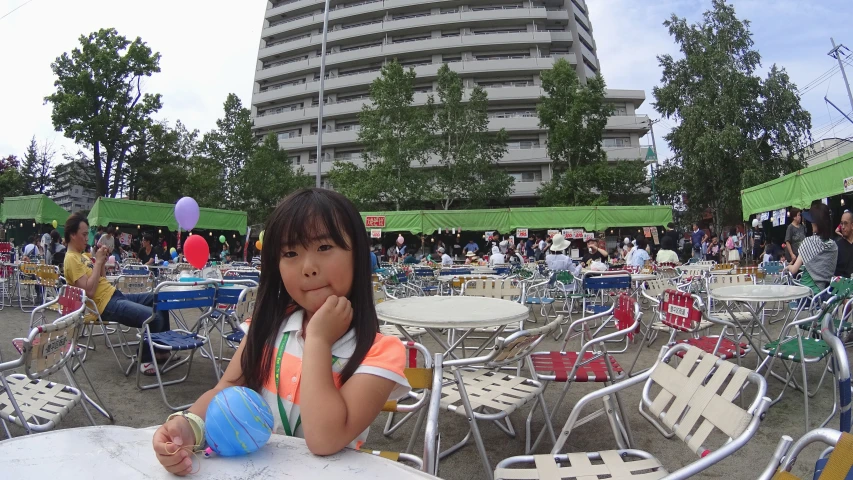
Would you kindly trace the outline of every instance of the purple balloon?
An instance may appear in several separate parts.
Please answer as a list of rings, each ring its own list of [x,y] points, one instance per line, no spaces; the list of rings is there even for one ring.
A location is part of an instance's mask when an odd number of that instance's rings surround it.
[[[175,204],[175,218],[182,229],[189,231],[195,227],[199,219],[200,211],[197,203],[192,197],[183,197]]]

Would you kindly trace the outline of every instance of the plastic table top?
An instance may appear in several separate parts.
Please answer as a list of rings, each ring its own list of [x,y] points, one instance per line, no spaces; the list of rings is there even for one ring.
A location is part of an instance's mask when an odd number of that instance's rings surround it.
[[[745,284],[718,288],[711,290],[710,295],[713,299],[724,301],[759,302],[786,301],[795,300],[810,296],[812,292],[810,288],[801,286],[781,285],[757,285]]]
[[[34,435],[17,437],[0,443],[0,458],[4,459],[4,478],[104,478],[172,480],[178,478],[167,472],[157,461],[151,445],[153,434],[157,427],[139,429],[117,426],[97,426],[62,430]],[[187,478],[200,479],[248,478],[300,478],[345,480],[354,479],[394,480],[403,479],[432,479],[437,478],[393,461],[348,449],[330,456],[316,456],[310,453],[303,439],[273,434],[268,443],[258,451],[248,456],[204,458],[199,454],[194,462],[198,472]]]
[[[432,296],[430,297],[411,297],[388,301],[375,305],[378,318],[389,323],[403,326],[440,329],[447,328],[464,329],[501,326],[528,319],[528,308],[524,305],[507,300],[483,297],[451,296]]]

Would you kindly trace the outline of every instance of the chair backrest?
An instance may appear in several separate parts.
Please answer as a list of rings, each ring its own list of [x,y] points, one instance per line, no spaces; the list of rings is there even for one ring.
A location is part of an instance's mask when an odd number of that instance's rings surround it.
[[[770,262],[763,262],[759,267],[763,270],[765,274],[770,275],[775,275],[781,273],[783,269],[782,263],[777,261],[772,261]]]
[[[710,260],[701,260],[697,262],[696,263],[696,264],[701,265],[712,265],[710,266],[716,265],[716,261]]]
[[[747,274],[736,275],[728,274],[724,274],[722,275],[713,275],[708,278],[708,286],[709,290],[714,290],[718,288],[736,285],[753,284],[755,278]]]
[[[558,330],[563,320],[563,316],[558,316],[555,320],[548,324],[535,329],[518,331],[505,339],[501,338],[497,339],[491,359],[485,365],[486,368],[497,368],[506,365],[515,363],[527,357],[540,342],[544,338],[549,335]]]
[[[257,295],[258,287],[249,287],[241,291],[236,304],[233,304],[234,308],[233,307],[234,316],[241,322],[250,317],[253,313],[255,307]],[[221,292],[222,288],[218,291]]]
[[[469,296],[495,298],[509,300],[516,300],[520,298],[522,293],[522,289],[519,283],[511,280],[481,279],[467,280],[464,285],[463,295]]]
[[[406,356],[407,360],[404,370],[404,374],[411,388],[415,390],[431,390],[433,385],[433,377],[434,373],[432,355],[426,347],[419,343],[411,341],[403,341],[407,354]],[[390,400],[386,402],[381,411],[390,412],[398,412],[405,413],[418,410],[429,401],[429,392],[425,395],[421,395],[419,399],[413,404],[401,405],[395,400]],[[421,363],[424,367],[419,367],[418,356],[422,357]]]
[[[679,273],[676,269],[674,264],[667,265],[663,265],[663,264],[658,266],[656,273],[659,279],[673,279],[678,277]]]
[[[769,404],[769,399],[765,399],[766,383],[763,377],[748,369],[721,359],[694,346],[678,345],[667,351],[667,361],[676,351],[684,356],[675,368],[662,358],[655,364],[645,384],[642,403],[651,415],[643,415],[661,431],[671,431],[688,445],[690,450],[702,458],[713,453],[718,456],[721,452],[717,452],[728,440],[722,440],[719,445],[707,445],[706,442],[715,429],[719,430],[727,437],[743,443],[751,436],[749,429],[763,413]],[[754,399],[746,410],[735,400],[747,394],[743,388],[748,382],[756,386]],[[652,387],[661,389],[656,395],[652,395]]]
[[[583,278],[583,289],[594,292],[606,290],[622,290],[627,291],[631,286],[631,276],[627,274],[623,275],[615,275],[611,274],[603,275],[595,275],[585,274]]]
[[[413,270],[414,276],[418,278],[435,278],[435,272],[432,268],[416,267]]]
[[[36,276],[38,267],[39,264],[31,262],[25,262],[20,264],[19,269],[20,274],[30,276]]]
[[[47,287],[54,287],[58,285],[60,274],[58,266],[50,265],[38,265],[36,268],[36,275],[39,285]]]
[[[119,276],[116,282],[116,288],[123,293],[149,293],[153,288],[153,281],[150,275],[123,275],[125,274]]]
[[[41,325],[32,329],[22,345],[21,363],[28,378],[37,380],[45,378],[61,369],[72,356],[76,347],[79,334],[82,327],[84,308],[81,302],[79,308],[61,317],[52,323]]]
[[[840,277],[832,280],[830,284],[830,289],[831,295],[840,297],[843,299],[849,299],[853,293],[853,279]]]
[[[660,307],[660,312],[662,316],[662,322],[666,325],[679,331],[690,332],[694,331],[699,325],[702,319],[702,314],[700,310],[695,307],[695,299],[691,294],[670,289],[664,292]]]
[[[142,263],[139,259],[131,257],[127,257],[129,258],[125,258],[122,262],[122,267],[125,265],[139,265]]]
[[[155,294],[154,311],[166,311],[196,308],[206,308],[209,310],[213,310],[216,293],[216,282],[212,281],[205,281],[192,283],[182,282],[164,282],[158,285],[154,292]],[[168,287],[176,287],[180,290],[167,290]]]
[[[174,271],[177,273],[184,272],[182,271],[187,271],[192,272],[196,270],[194,266],[188,263],[177,263],[176,265],[175,263]]]
[[[440,271],[442,275],[467,275],[472,273],[474,271],[470,268],[451,268]]]
[[[147,265],[143,265],[127,265],[122,267],[121,272],[122,275],[140,276],[145,275],[150,275],[150,271]]]
[[[740,275],[747,274],[752,275],[755,279],[760,279],[764,278],[764,271],[760,269],[756,266],[748,266],[744,267],[736,267],[733,274]]]
[[[853,434],[828,428],[819,428],[808,432],[795,442],[789,435],[783,435],[779,442],[767,467],[756,480],[800,480],[800,478],[790,472],[805,448],[813,443],[820,442],[834,448],[824,449],[816,463],[814,477],[805,477],[828,480],[836,478],[847,478],[850,474],[850,459],[853,454]],[[818,476],[818,467],[822,468],[822,474]],[[830,462],[836,463],[832,468],[828,467]]]
[[[722,263],[715,265],[713,269],[715,271],[730,271],[734,269],[734,265],[730,263]]]
[[[643,282],[643,291],[645,296],[655,299],[659,301],[661,296],[666,290],[671,289],[673,285],[668,281],[660,278],[655,279]]]
[[[84,304],[86,299],[85,292],[80,288],[69,285],[64,285],[61,290],[58,298],[59,312],[62,316],[68,315],[75,311],[80,310]]]
[[[641,313],[640,306],[634,298],[624,293],[619,295],[612,314],[616,321],[618,331],[625,331],[629,338],[633,338],[633,334],[640,332],[640,321]]]
[[[0,253],[6,254],[12,252],[12,246],[11,242],[0,242]]]

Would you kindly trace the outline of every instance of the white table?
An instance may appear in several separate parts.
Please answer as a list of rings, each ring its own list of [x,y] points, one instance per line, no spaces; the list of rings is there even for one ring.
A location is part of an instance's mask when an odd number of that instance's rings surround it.
[[[683,271],[700,272],[704,272],[711,271],[713,267],[712,265],[704,264],[686,264],[676,267],[676,268]]]
[[[471,274],[463,274],[455,275],[443,274],[436,277],[437,281],[445,283],[453,280],[454,279],[460,278],[468,280],[479,279],[483,278],[490,279],[501,279],[505,277],[495,274],[485,274],[473,273]]]
[[[16,438],[0,442],[0,456],[3,460],[3,477],[11,479],[46,478],[86,479],[114,478],[126,480],[139,479],[154,479],[173,480],[177,477],[167,472],[158,462],[152,448],[152,436],[157,427],[138,429],[116,426],[99,426],[61,430]],[[352,480],[369,479],[386,480],[409,479],[432,479],[437,478],[398,463],[379,457],[347,449],[334,455],[322,457],[310,453],[303,439],[278,435],[274,435],[262,449],[248,456],[203,458],[200,454],[194,461],[197,473],[186,478],[199,479],[276,478]]]
[[[657,278],[657,275],[653,274],[631,274],[631,280],[634,282],[643,282],[653,280]]]
[[[422,328],[445,349],[445,355],[452,355],[454,351],[474,329],[495,327],[495,332],[473,356],[478,354],[511,323],[520,323],[528,318],[528,308],[524,305],[507,300],[483,297],[453,296],[433,296],[429,297],[411,297],[388,301],[376,305],[377,316],[381,320],[397,326],[406,335],[404,327],[413,327]],[[448,346],[438,331],[443,329],[468,330]]]
[[[723,302],[727,310],[734,319],[734,313],[732,309],[732,303],[743,303],[753,316],[752,321],[745,325],[735,322],[740,328],[759,358],[759,363],[763,360],[760,346],[753,343],[752,336],[747,332],[747,328],[758,327],[769,341],[773,340],[761,319],[763,310],[768,302],[774,302],[778,301],[785,302],[801,299],[812,295],[811,289],[803,286],[765,284],[765,285],[742,284],[716,288],[710,291],[709,295],[712,299]]]

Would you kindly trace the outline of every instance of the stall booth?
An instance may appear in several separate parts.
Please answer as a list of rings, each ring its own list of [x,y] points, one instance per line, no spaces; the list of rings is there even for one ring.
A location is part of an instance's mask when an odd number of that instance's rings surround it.
[[[763,234],[759,238],[771,237],[779,245],[783,242],[787,225],[791,222],[790,208],[808,209],[813,201],[822,201],[830,207],[833,222],[837,225],[843,212],[850,207],[850,203],[853,199],[853,153],[849,153],[753,187],[743,190],[741,194],[743,218],[751,226],[756,223],[748,220],[757,219]],[[749,250],[757,251],[756,247]],[[753,247],[760,246],[749,244]]]
[[[29,236],[47,233],[54,229],[53,223],[56,222],[56,229],[62,236],[64,232],[64,224],[70,214],[44,194],[14,197],[6,197],[0,207],[0,224],[4,225],[4,237],[0,241],[12,241],[17,248],[23,246]]]
[[[94,241],[94,237],[97,227],[106,227],[110,225],[117,227],[116,238],[121,245],[126,245],[135,250],[139,247],[139,236],[149,232],[160,246],[165,240],[167,248],[178,247],[178,225],[174,215],[174,205],[121,199],[107,198],[101,197],[95,204],[89,214],[90,236],[90,243]],[[199,220],[191,234],[203,235],[209,245],[212,258],[218,261],[222,245],[221,239],[224,238],[230,252],[236,253],[238,245],[244,245],[247,228],[247,216],[246,212],[204,208],[200,208]],[[181,232],[182,240],[186,240],[188,232]]]

